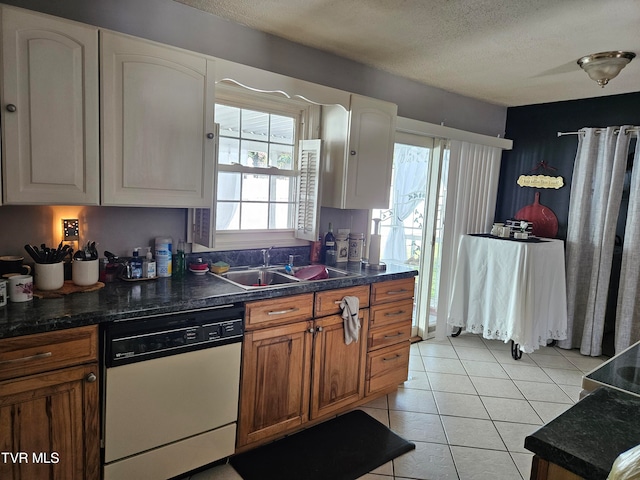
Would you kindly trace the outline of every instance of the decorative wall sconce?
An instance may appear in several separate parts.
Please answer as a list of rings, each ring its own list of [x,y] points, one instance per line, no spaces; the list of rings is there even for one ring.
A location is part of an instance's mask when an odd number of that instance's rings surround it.
[[[637,55],[632,52],[612,51],[588,55],[581,58],[577,61],[578,65],[588,74],[591,79],[595,81],[603,88],[611,79],[615,78],[626,65]]]

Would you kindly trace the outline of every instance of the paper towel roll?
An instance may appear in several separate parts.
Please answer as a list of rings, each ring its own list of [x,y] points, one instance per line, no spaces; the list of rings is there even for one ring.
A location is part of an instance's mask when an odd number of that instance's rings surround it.
[[[371,234],[370,238],[369,251],[369,265],[378,265],[380,261],[380,251],[381,235]]]

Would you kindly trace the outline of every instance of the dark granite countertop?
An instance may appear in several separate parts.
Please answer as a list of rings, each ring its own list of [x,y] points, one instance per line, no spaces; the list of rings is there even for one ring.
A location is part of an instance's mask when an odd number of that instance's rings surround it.
[[[76,293],[53,299],[37,299],[23,303],[10,303],[0,309],[0,339],[119,320],[133,319],[148,315],[163,314],[210,307],[231,303],[278,297],[372,283],[415,276],[417,271],[407,267],[388,265],[385,272],[362,269],[358,266],[348,268],[355,276],[322,281],[294,283],[275,288],[245,290],[213,275],[198,276],[188,273],[182,278],[160,278],[153,280],[134,282],[116,281],[95,292]]]
[[[585,380],[589,383],[595,382],[596,385],[609,386],[615,388],[640,396],[640,341],[613,357],[594,370],[585,375]],[[582,386],[585,387],[585,381]]]
[[[558,417],[525,438],[525,447],[547,461],[552,462],[588,480],[605,480],[616,458],[623,452],[640,444],[640,423],[637,419],[640,408],[640,397],[607,387],[601,387],[574,405]]]

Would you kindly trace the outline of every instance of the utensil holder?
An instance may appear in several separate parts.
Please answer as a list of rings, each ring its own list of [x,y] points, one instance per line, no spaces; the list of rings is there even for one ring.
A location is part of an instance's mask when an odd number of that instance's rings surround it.
[[[63,262],[56,263],[39,263],[35,264],[35,287],[40,290],[46,291],[47,290],[56,290],[61,288],[64,284],[64,269]]]
[[[74,260],[72,263],[72,280],[75,285],[80,286],[86,286],[93,285],[98,282],[99,276],[99,262],[96,258],[95,260]]]

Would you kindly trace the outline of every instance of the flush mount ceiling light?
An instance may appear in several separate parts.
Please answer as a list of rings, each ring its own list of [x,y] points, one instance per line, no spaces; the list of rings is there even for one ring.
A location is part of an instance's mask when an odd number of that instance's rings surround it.
[[[614,51],[604,52],[588,55],[581,58],[577,61],[578,65],[588,74],[591,79],[595,81],[603,88],[609,81],[617,76],[620,72],[636,55],[632,52]]]

